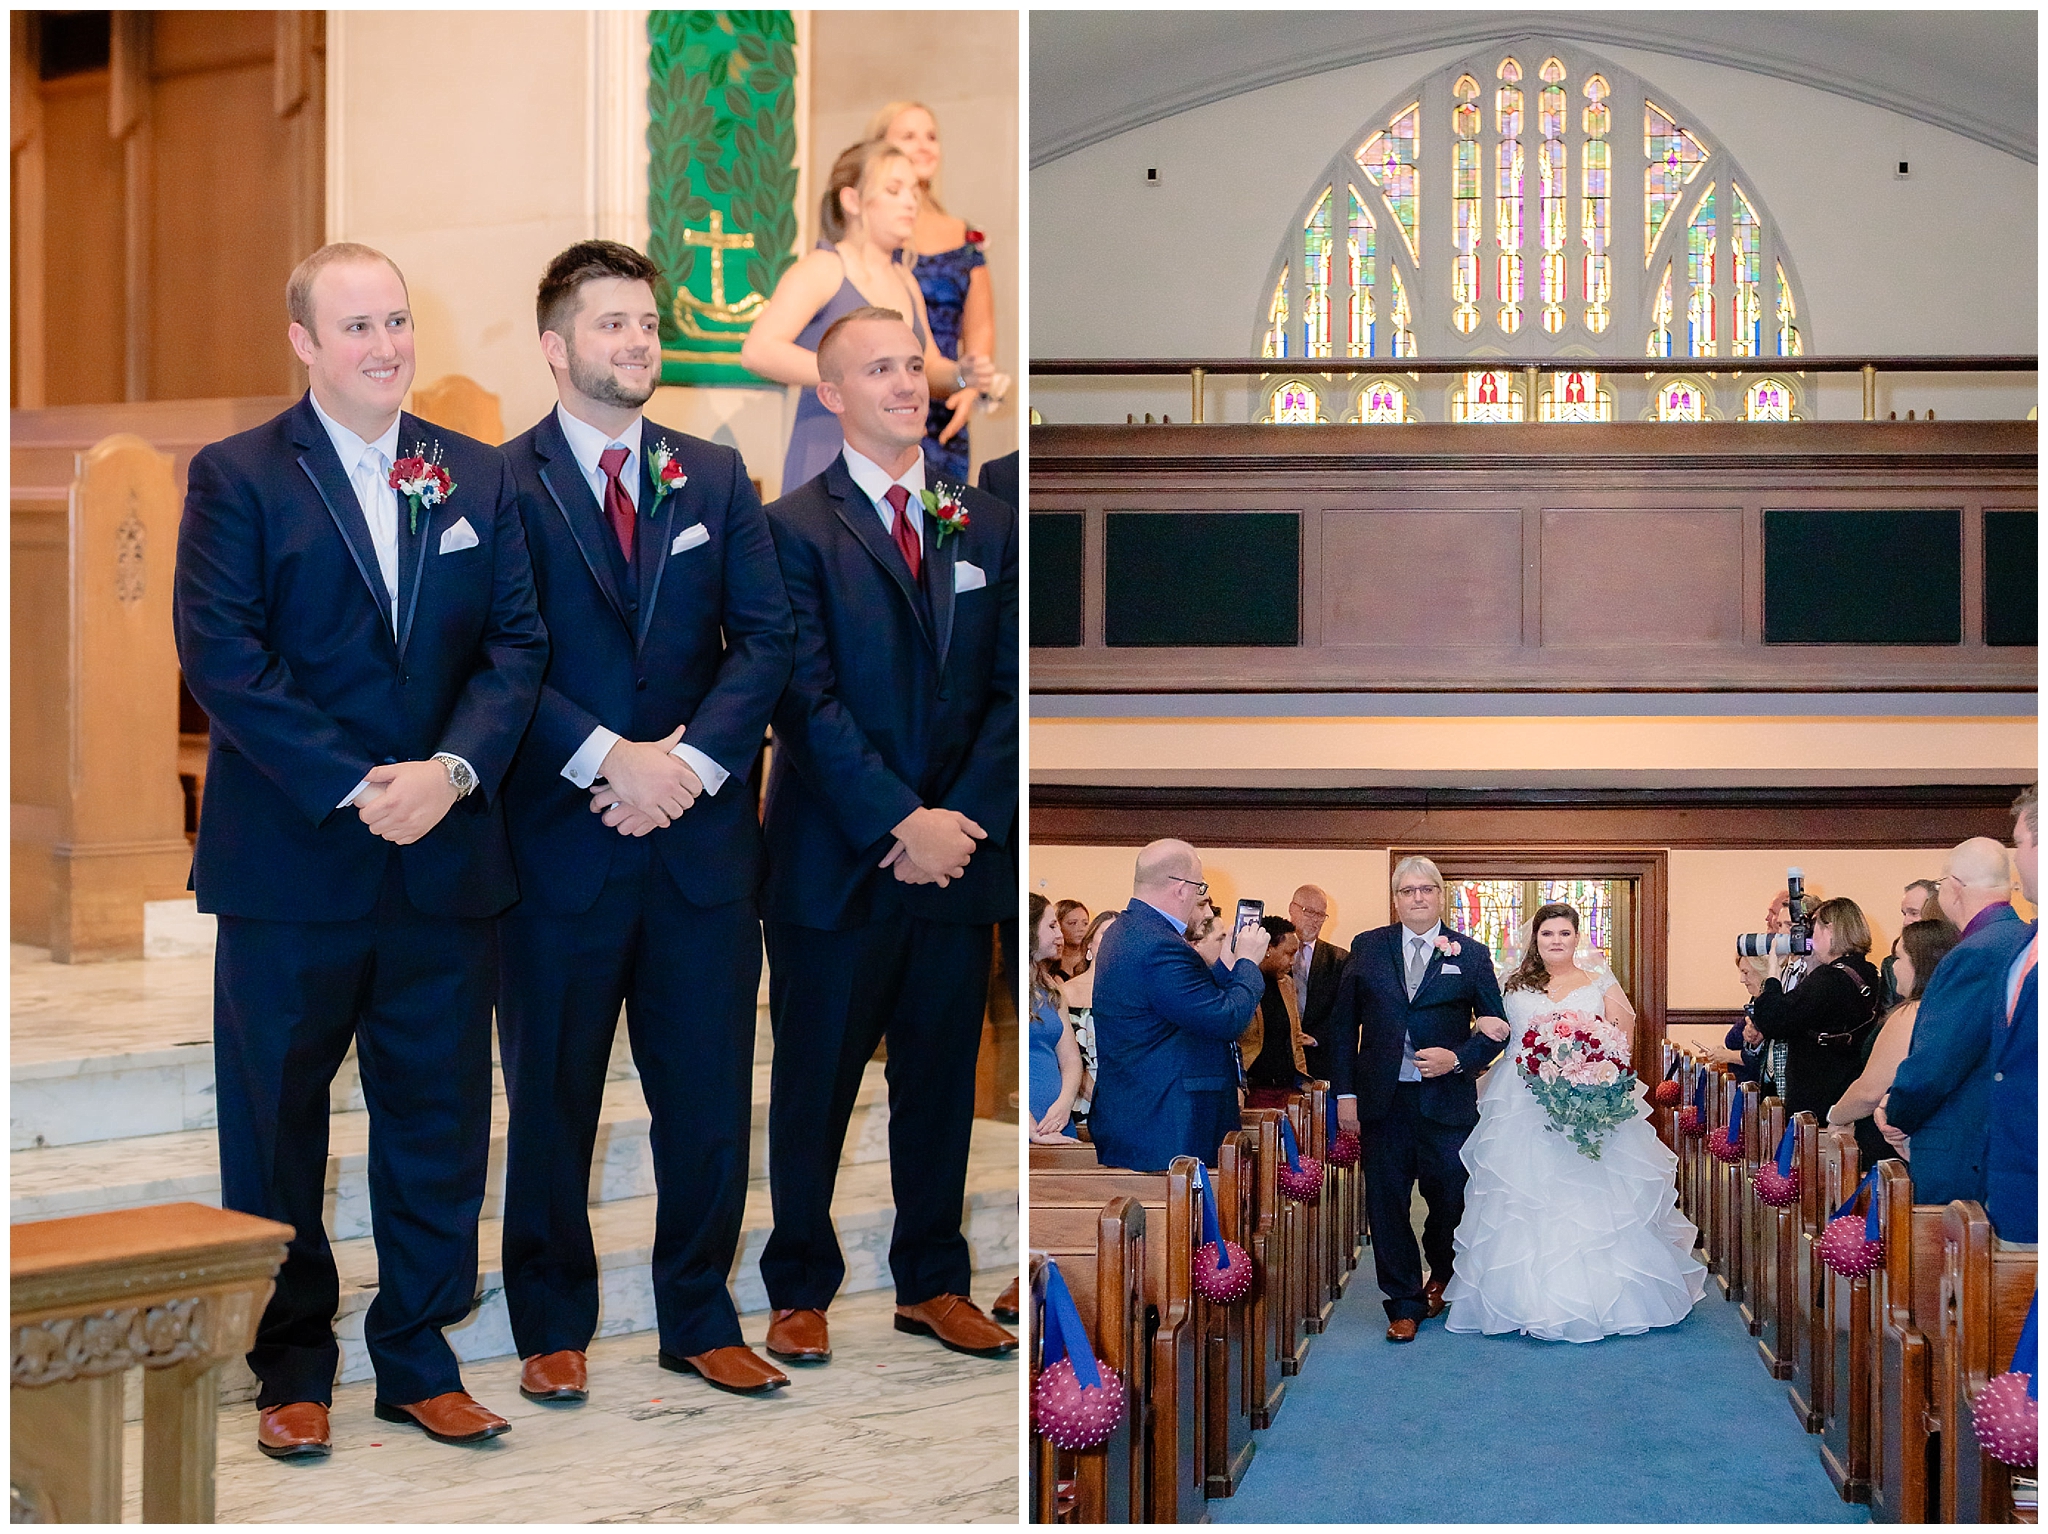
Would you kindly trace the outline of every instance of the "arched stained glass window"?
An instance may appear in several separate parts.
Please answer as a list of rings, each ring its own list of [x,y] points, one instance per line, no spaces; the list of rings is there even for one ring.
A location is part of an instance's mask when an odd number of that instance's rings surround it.
[[[1743,418],[1748,421],[1790,421],[1797,418],[1794,411],[1795,396],[1791,385],[1785,380],[1773,377],[1767,377],[1754,382],[1745,390]]]
[[[1585,249],[1582,293],[1585,301],[1584,321],[1588,330],[1597,335],[1606,331],[1610,318],[1611,279],[1608,250],[1610,205],[1609,112],[1605,102],[1610,90],[1604,77],[1595,72],[1583,87],[1588,103],[1582,114],[1582,239]]]
[[[1312,385],[1302,379],[1288,379],[1273,390],[1266,419],[1270,423],[1297,424],[1312,424],[1324,420],[1318,393]]]
[[[1703,382],[1691,377],[1661,380],[1655,402],[1655,419],[1665,422],[1691,423],[1707,420],[1708,394]]]
[[[1483,423],[1525,420],[1523,396],[1516,373],[1503,370],[1478,370],[1461,375],[1452,392],[1452,417],[1453,421]]]
[[[1524,156],[1522,143],[1523,93],[1519,85],[1522,75],[1518,62],[1511,57],[1503,60],[1496,72],[1501,83],[1496,93],[1495,127],[1498,134],[1494,207],[1497,265],[1498,325],[1503,332],[1514,335],[1521,327],[1524,286],[1523,270]]]
[[[1349,356],[1368,357],[1372,355],[1376,311],[1373,297],[1376,225],[1355,188],[1349,190],[1348,278],[1350,286],[1350,305],[1347,350]]]
[[[1692,133],[1678,126],[1671,116],[1652,102],[1645,101],[1645,153],[1649,164],[1645,172],[1645,266],[1653,259],[1665,227],[1685,191],[1707,161],[1708,151]]]
[[[1453,87],[1455,140],[1453,144],[1453,203],[1452,324],[1460,335],[1471,335],[1478,327],[1480,215],[1480,115],[1475,103],[1481,91],[1476,80],[1470,74],[1462,75]]]
[[[1690,295],[1688,303],[1688,325],[1689,355],[1695,357],[1717,355],[1715,323],[1716,307],[1714,291],[1716,255],[1715,185],[1709,184],[1694,213],[1687,231],[1687,272]]]
[[[1268,357],[1284,357],[1289,355],[1287,325],[1287,296],[1288,274],[1284,269],[1275,284],[1270,301],[1268,324],[1261,355]]]
[[[1730,183],[1733,202],[1732,237],[1733,324],[1731,330],[1731,356],[1764,356],[1762,327],[1760,222],[1739,184]]]
[[[1331,194],[1327,189],[1318,201],[1305,226],[1305,262],[1303,282],[1303,357],[1330,357],[1330,308],[1329,295],[1332,257]]]
[[[1568,199],[1567,95],[1561,83],[1565,77],[1564,65],[1554,56],[1546,60],[1539,74],[1545,85],[1539,96],[1540,245],[1542,250],[1540,284],[1543,329],[1547,334],[1558,335],[1565,325],[1567,203]]]
[[[1371,181],[1384,193],[1412,259],[1417,254],[1417,233],[1419,226],[1419,198],[1417,165],[1421,110],[1419,101],[1398,112],[1386,128],[1371,135],[1357,150],[1356,161]]]
[[[1386,378],[1372,378],[1360,389],[1356,419],[1363,424],[1400,424],[1415,419],[1406,388],[1397,381]]]
[[[1568,370],[1551,373],[1539,393],[1538,420],[1550,422],[1601,422],[1615,419],[1612,393],[1602,387],[1599,373],[1590,371]]]
[[[1783,265],[1779,263],[1776,268],[1777,284],[1778,356],[1797,356],[1804,354],[1797,319],[1796,307]]]
[[[1667,262],[1652,310],[1650,331],[1646,354],[1653,357],[1668,357],[1672,355],[1672,263]]]

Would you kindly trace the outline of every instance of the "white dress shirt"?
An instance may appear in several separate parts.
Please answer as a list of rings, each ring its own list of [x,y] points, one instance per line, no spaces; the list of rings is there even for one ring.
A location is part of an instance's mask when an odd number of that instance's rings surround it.
[[[1398,977],[1405,993],[1407,972],[1415,942],[1424,944],[1425,954],[1433,949],[1435,940],[1442,932],[1440,920],[1419,936],[1402,925],[1397,965]],[[1416,1059],[1412,1039],[1404,1030],[1402,1059],[1397,1079],[1402,1082],[1419,1082],[1423,1080]],[[1340,1101],[1346,1098],[1356,1098],[1354,1093],[1340,1094]]]
[[[611,437],[575,416],[559,403],[555,414],[572,453],[601,510],[604,506],[606,478],[601,466],[601,455],[611,447],[626,447],[628,456],[620,471],[620,480],[638,513],[641,487],[640,459],[644,418],[636,415],[628,427]],[[580,788],[590,789],[608,752],[622,737],[603,725],[596,726],[561,770],[561,775]],[[715,795],[729,776],[727,770],[693,745],[680,742],[669,752],[694,770],[708,795]]]
[[[900,484],[909,491],[907,510],[920,540],[920,549],[924,548],[922,493],[926,486],[924,459],[920,450],[902,476],[892,477],[880,465],[846,444],[842,449],[843,458],[856,485],[876,507],[885,531],[894,539],[894,512],[885,498],[890,486]]]

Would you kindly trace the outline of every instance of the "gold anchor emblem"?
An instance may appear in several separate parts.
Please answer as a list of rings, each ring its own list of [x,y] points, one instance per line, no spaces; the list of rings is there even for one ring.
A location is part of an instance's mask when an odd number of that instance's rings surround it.
[[[680,332],[696,339],[730,341],[734,338],[729,331],[708,330],[698,323],[698,317],[725,325],[749,325],[767,301],[763,295],[751,289],[738,304],[725,303],[724,256],[728,250],[754,249],[755,238],[751,232],[725,232],[721,210],[710,211],[708,231],[685,229],[681,237],[686,245],[708,248],[710,255],[710,301],[701,300],[679,285],[674,296],[673,317]]]

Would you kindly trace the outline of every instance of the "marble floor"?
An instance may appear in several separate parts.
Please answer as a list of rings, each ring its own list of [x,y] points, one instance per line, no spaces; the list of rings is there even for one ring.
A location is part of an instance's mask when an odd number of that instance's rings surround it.
[[[1020,1366],[1016,1360],[976,1360],[894,1331],[889,1293],[845,1296],[831,1308],[835,1359],[824,1368],[790,1369],[792,1385],[762,1401],[733,1397],[658,1367],[652,1332],[596,1341],[591,1350],[592,1399],[578,1407],[544,1407],[517,1395],[517,1360],[506,1358],[466,1366],[465,1385],[513,1424],[513,1431],[474,1449],[438,1444],[414,1430],[374,1420],[371,1383],[339,1387],[333,1404],[334,1455],[325,1461],[274,1463],[255,1449],[253,1407],[226,1406],[220,1422],[216,1517],[219,1522],[595,1523],[610,1522],[835,1523],[1015,1523],[1019,1516]],[[125,1458],[128,1521],[139,1519],[140,1423],[130,1423]],[[743,1318],[744,1335],[758,1347],[769,1318]]]

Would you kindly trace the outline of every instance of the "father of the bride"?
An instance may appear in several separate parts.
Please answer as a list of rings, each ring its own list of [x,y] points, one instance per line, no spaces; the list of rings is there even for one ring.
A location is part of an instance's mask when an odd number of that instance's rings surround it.
[[[1463,1214],[1466,1173],[1459,1151],[1478,1118],[1475,1078],[1501,1052],[1502,1044],[1476,1026],[1485,1021],[1506,1037],[1502,997],[1486,945],[1442,925],[1443,880],[1431,860],[1410,856],[1399,861],[1391,877],[1399,922],[1361,933],[1354,939],[1329,1022],[1334,1032],[1332,1086],[1339,1098],[1339,1126],[1361,1133],[1368,1221],[1392,1342],[1413,1341],[1420,1321],[1441,1314],[1453,1264],[1453,1236]],[[1412,1192],[1419,1183],[1428,1209],[1420,1254],[1411,1225]],[[1423,1283],[1422,1254],[1429,1260],[1429,1282]]]

